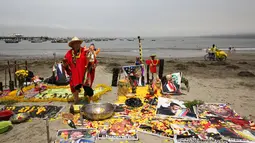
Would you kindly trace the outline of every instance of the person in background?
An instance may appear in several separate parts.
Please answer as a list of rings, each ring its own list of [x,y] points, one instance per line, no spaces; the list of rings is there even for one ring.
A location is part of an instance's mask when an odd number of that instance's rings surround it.
[[[152,74],[152,79],[156,78],[157,74],[157,66],[158,66],[160,62],[157,58],[156,60],[156,56],[157,55],[153,54],[150,56],[150,60],[146,60],[146,64],[149,65],[151,74]]]
[[[84,82],[84,76],[88,65],[87,52],[86,48],[82,47],[81,46],[81,45],[83,41],[79,39],[76,37],[74,37],[68,44],[71,49],[67,51],[63,61],[63,66],[65,69],[67,73],[71,78],[70,79],[70,87],[74,97],[74,102],[77,103],[78,103],[79,99],[79,92],[81,91],[80,88],[83,87],[85,92],[84,93],[86,92]],[[91,96],[93,96],[93,94],[91,95],[86,94],[89,96],[89,101],[91,100]]]
[[[218,50],[216,46],[215,45],[214,43],[210,49],[211,53],[211,55],[215,60],[216,52]]]
[[[141,65],[142,63],[139,57],[136,57],[135,65]]]
[[[96,58],[99,53],[100,49],[98,49],[100,48],[96,49],[94,44],[92,44],[89,46],[88,53],[87,57],[89,61],[87,71],[86,69],[85,82],[89,87],[92,87],[94,81],[95,75],[95,70],[98,62]]]

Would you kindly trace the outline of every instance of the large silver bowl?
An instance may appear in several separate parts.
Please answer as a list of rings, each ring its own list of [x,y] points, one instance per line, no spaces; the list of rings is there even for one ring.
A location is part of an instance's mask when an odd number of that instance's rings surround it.
[[[113,104],[107,103],[91,103],[93,104],[88,104],[83,106],[82,108],[82,112],[85,117],[90,120],[103,120],[109,118],[113,115],[115,107],[115,106],[111,105]]]

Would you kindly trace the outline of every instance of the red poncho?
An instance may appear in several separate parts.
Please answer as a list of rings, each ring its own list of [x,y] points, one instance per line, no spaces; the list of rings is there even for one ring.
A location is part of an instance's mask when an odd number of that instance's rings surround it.
[[[81,46],[80,53],[77,57],[76,55],[76,63],[74,62],[73,57],[73,51],[72,49],[67,52],[65,56],[66,62],[68,66],[68,68],[67,72],[70,76],[70,85],[72,92],[75,92],[75,90],[74,88],[79,85],[83,85],[84,83],[84,76],[88,63],[86,56],[87,51],[83,48]]]
[[[150,72],[153,73],[157,73],[157,65],[159,64],[159,60],[146,60],[146,64],[149,65],[150,65]]]

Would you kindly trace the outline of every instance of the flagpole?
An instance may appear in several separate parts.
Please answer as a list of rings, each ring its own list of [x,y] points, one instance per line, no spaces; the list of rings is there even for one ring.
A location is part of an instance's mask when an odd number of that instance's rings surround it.
[[[141,63],[143,63],[142,54],[142,46],[140,36],[138,36],[139,47],[139,51],[140,59]]]

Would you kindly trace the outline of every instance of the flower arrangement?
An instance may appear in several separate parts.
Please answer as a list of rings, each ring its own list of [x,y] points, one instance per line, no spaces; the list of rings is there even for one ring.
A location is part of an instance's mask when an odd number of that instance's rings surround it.
[[[28,71],[26,70],[19,70],[15,72],[15,75],[18,80],[19,84],[19,86],[21,89],[23,85],[26,77],[28,76]]]
[[[26,78],[28,75],[28,71],[26,70],[19,70],[15,72],[16,77],[21,78]]]

